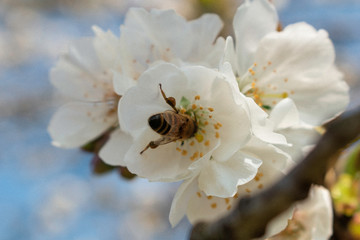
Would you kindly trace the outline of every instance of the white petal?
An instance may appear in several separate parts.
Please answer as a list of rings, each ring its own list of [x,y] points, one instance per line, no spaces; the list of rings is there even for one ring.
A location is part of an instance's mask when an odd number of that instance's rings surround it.
[[[308,199],[304,202],[298,205],[298,210],[307,217],[302,221],[307,224],[308,230],[311,234],[311,239],[329,239],[332,234],[333,229],[332,227],[333,221],[333,217],[332,204],[331,197],[329,191],[325,188],[321,186],[313,186],[310,191]]]
[[[240,149],[243,153],[258,159],[264,162],[264,166],[268,166],[268,164],[270,164],[272,168],[276,168],[284,172],[291,166],[293,165],[293,162],[288,154],[271,144],[265,143],[258,139],[254,137],[253,137],[244,148]]]
[[[183,18],[178,15],[172,10],[159,10],[153,9],[150,13],[142,9],[132,8],[127,13],[124,25],[121,28],[121,34],[120,39],[122,46],[122,56],[121,63],[125,74],[135,79],[139,77],[143,71],[145,71],[151,63],[161,60],[168,62],[175,62],[179,59],[184,62],[194,62],[204,65],[216,66],[219,62],[224,45],[224,40],[219,39],[214,45],[215,39],[222,27],[222,23],[219,17],[213,14],[207,14],[198,19],[188,22]]]
[[[199,190],[195,192],[193,188],[191,194],[189,201],[188,200],[187,216],[189,220],[193,225],[200,221],[213,221],[218,219],[226,215],[235,205],[235,198],[221,198],[213,196],[207,196]]]
[[[287,239],[296,236],[296,239],[301,240],[326,240],[331,237],[333,229],[332,225],[333,223],[333,215],[331,197],[329,192],[325,187],[313,185],[311,188],[307,199],[292,205],[289,210],[281,214],[282,217],[277,217],[269,223],[267,230],[266,236],[270,236],[279,233],[282,229],[284,231],[270,239]],[[289,213],[293,212],[292,221],[295,221],[297,225],[302,226],[296,230],[290,227],[286,228],[287,222],[291,217]]]
[[[320,79],[314,80],[322,83],[322,86],[317,86],[307,91],[306,90],[296,93],[292,97],[297,105],[300,112],[300,116],[303,121],[310,124],[315,125],[321,125],[326,121],[331,119],[345,110],[349,102],[349,87],[343,79],[343,74],[337,70],[335,66],[333,66],[328,69]]]
[[[180,221],[183,218],[187,211],[187,209],[190,199],[198,190],[196,178],[193,177],[184,181],[178,189],[173,199],[169,215],[169,219],[172,226],[173,227],[175,227]]]
[[[104,99],[104,96],[107,91],[97,77],[98,76],[85,70],[80,66],[76,65],[71,59],[65,56],[60,59],[55,66],[51,69],[50,76],[51,82],[63,95],[68,96],[74,99],[86,101],[100,101]],[[105,84],[111,84],[111,80],[110,82]]]
[[[283,135],[274,132],[274,126],[272,122],[268,118],[268,117],[267,113],[260,108],[251,98],[246,98],[249,108],[250,115],[252,122],[251,127],[253,132],[255,136],[265,142],[271,143],[274,144],[287,144],[286,139]]]
[[[97,26],[93,26],[92,28],[96,36],[95,36],[93,44],[100,62],[101,64],[102,69],[105,69],[116,68],[118,61],[120,49],[119,43],[120,43],[118,38],[109,30],[105,32]]]
[[[176,99],[181,99],[184,87],[187,87],[187,79],[183,73],[178,68],[171,64],[164,63],[154,67],[145,72],[138,81],[137,87],[129,89],[120,100],[119,107],[119,116],[121,128],[130,132],[145,128],[148,126],[148,118],[154,114],[163,112],[172,109],[165,101],[161,94],[159,85],[161,82],[163,90],[168,97],[172,96]]]
[[[250,138],[250,131],[251,125],[250,120],[245,108],[246,102],[239,106],[235,101],[233,94],[234,94],[233,90],[228,82],[223,80],[220,78],[216,78],[212,86],[211,93],[212,105],[215,109],[214,114],[214,119],[222,124],[220,131],[219,129],[221,144],[217,150],[215,151],[213,155],[217,160],[222,161],[230,157],[241,147],[245,145]]]
[[[262,189],[270,187],[285,175],[282,170],[279,169],[277,165],[272,162],[271,160],[269,161],[265,159],[262,164],[258,170],[257,175],[254,179],[247,183],[243,185],[239,185],[238,188],[238,193],[239,197],[252,195],[259,191],[263,190]]]
[[[257,79],[256,86],[265,94],[261,99],[264,105],[274,106],[278,99],[269,96],[272,95],[285,95],[293,99],[300,112],[300,117],[308,123],[313,124],[320,124],[324,119],[335,114],[342,110],[348,101],[348,89],[340,74],[333,65],[334,61],[334,48],[326,32],[322,30],[317,31],[311,26],[304,23],[297,23],[287,27],[281,32],[274,32],[267,35],[262,39],[257,50],[255,60],[257,66],[253,68],[255,73],[252,77]]]
[[[317,132],[315,128],[310,126],[302,126],[298,127],[289,128],[278,130],[279,133],[285,136],[287,140],[291,145],[292,146],[288,146],[280,145],[277,147],[289,154],[294,161],[301,161],[305,156],[308,153],[307,148],[312,145],[316,143],[316,141],[320,138],[321,134]]]
[[[223,72],[221,68],[226,62],[230,63],[233,67],[236,72],[237,70],[237,66],[238,66],[236,54],[234,46],[234,42],[232,37],[230,36],[229,35],[226,39],[224,52],[220,64],[220,71]]]
[[[53,144],[60,147],[68,148],[79,147],[98,137],[117,122],[117,118],[116,114],[108,114],[112,107],[105,103],[99,103],[93,104],[76,102],[78,103],[70,103],[60,108],[53,116],[49,124],[48,131],[53,140]]]
[[[254,63],[254,54],[257,48],[259,42],[264,36],[270,32],[275,31],[278,23],[278,17],[275,9],[273,5],[267,0],[256,0],[252,1],[246,0],[238,9],[234,17],[233,25],[236,38],[236,49],[238,60],[238,67],[237,72],[240,76],[245,73],[250,66]]]
[[[297,126],[300,124],[300,119],[298,111],[295,104],[292,99],[286,98],[279,102],[272,110],[270,114],[269,118],[274,124],[275,129],[280,129]]]
[[[215,159],[208,161],[208,163],[201,171],[199,177],[199,189],[205,192],[207,195],[221,197],[229,197],[233,196],[237,191],[237,186],[240,185],[245,184],[250,181],[254,178],[262,162],[261,160],[249,156],[243,155],[240,151],[228,160],[224,162],[219,162]]]
[[[173,181],[178,181],[185,178],[188,174],[192,173],[188,169],[192,162],[188,157],[184,157],[181,152],[176,151],[176,143],[174,142],[161,145],[154,149],[149,148],[141,154],[140,153],[147,145],[151,141],[159,139],[161,136],[152,130],[147,128],[134,142],[126,154],[124,161],[126,166],[131,172],[136,174],[141,177],[147,178],[151,181],[164,181],[168,182]]]
[[[125,155],[128,150],[133,142],[132,137],[122,131],[118,128],[112,132],[109,139],[106,143],[101,149],[99,153],[100,158],[106,163],[110,165],[117,166],[123,166],[125,165],[124,160]]]

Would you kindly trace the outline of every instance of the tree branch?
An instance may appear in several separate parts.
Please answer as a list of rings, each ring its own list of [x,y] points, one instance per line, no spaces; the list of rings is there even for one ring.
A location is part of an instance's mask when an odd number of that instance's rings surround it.
[[[324,180],[324,176],[331,164],[331,158],[360,135],[360,106],[356,109],[345,113],[329,124],[326,132],[319,141],[315,148],[287,175],[273,186],[252,197],[242,198],[235,209],[230,214],[215,222],[209,223],[201,222],[194,226],[191,233],[190,240],[209,240],[234,239],[245,240],[260,237],[265,233],[266,226],[269,221],[287,209],[295,202],[306,198],[312,184],[323,184]]]

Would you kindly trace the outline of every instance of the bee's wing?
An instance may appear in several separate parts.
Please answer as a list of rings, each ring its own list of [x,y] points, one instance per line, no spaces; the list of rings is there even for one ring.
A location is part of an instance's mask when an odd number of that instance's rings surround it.
[[[155,143],[153,144],[160,146],[158,145],[163,145],[177,140],[181,138],[181,136],[164,136],[152,142]]]

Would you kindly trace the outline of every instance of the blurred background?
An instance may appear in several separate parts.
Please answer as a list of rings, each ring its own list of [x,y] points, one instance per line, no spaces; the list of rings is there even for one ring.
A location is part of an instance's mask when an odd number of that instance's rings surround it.
[[[219,12],[228,26],[223,33],[231,30],[231,20],[235,11],[241,0],[227,0],[223,1],[209,0],[77,0],[0,0],[0,240],[14,240],[25,239],[30,240],[55,239],[93,240],[134,239],[187,239],[191,227],[185,218],[176,228],[172,228],[167,220],[172,198],[177,188],[177,184],[150,183],[142,179],[124,180],[116,171],[101,176],[92,174],[91,163],[92,155],[78,149],[70,150],[58,149],[52,146],[46,129],[51,116],[63,102],[49,82],[48,73],[60,54],[66,50],[68,42],[80,37],[93,36],[91,25],[98,25],[104,30],[109,29],[119,36],[119,27],[128,8],[134,6],[149,8],[173,8],[180,14],[192,19],[204,12]],[[351,87],[351,101],[349,109],[360,104],[360,27],[360,0],[273,0],[279,10],[280,19],[283,26],[300,21],[305,21],[316,27],[326,29],[335,45],[337,56],[337,64],[344,73],[346,80]]]

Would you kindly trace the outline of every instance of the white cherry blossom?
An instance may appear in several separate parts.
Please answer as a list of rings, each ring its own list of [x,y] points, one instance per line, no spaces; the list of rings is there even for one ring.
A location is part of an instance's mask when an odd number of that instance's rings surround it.
[[[113,69],[116,69],[116,62],[119,45],[118,38],[109,31],[103,32],[99,27],[92,27],[95,33],[94,37],[85,38],[74,41],[69,47],[68,52],[62,55],[51,71],[50,78],[53,85],[64,95],[72,99],[72,101],[63,106],[55,113],[50,122],[48,130],[53,140],[53,144],[60,147],[68,148],[79,147],[100,136],[110,129],[118,126],[117,108],[119,97],[115,92],[113,86]]]
[[[289,160],[288,156],[279,149],[270,144],[267,144],[254,138],[244,148],[240,150],[246,154],[252,161],[245,160],[242,167],[243,176],[239,181],[236,189],[231,196],[225,197],[214,196],[205,192],[200,188],[202,179],[201,173],[198,175],[194,174],[192,178],[185,180],[179,188],[173,200],[169,217],[170,223],[174,226],[186,215],[190,222],[193,224],[200,221],[213,221],[225,215],[231,211],[241,197],[249,196],[271,185],[277,180],[285,175],[286,169],[284,166]],[[262,166],[254,168],[256,162],[261,162]],[[206,162],[206,165],[212,165],[211,160]],[[220,176],[226,178],[221,181],[228,181],[229,177]],[[217,181],[210,178],[212,184]],[[241,153],[237,153],[233,156],[235,157]]]
[[[137,80],[146,69],[160,61],[169,62],[179,65],[194,64],[211,67],[217,67],[223,52],[225,42],[223,38],[216,38],[223,26],[221,19],[216,14],[205,14],[196,20],[189,21],[178,15],[172,10],[163,10],[153,9],[149,12],[140,8],[131,8],[126,15],[124,23],[120,28],[121,35],[120,38],[121,53],[119,63],[122,69],[115,76],[115,88],[117,93],[121,95],[130,87],[136,85]]]
[[[315,185],[310,188],[308,198],[300,202],[294,204],[289,210],[278,217],[270,223],[266,233],[273,235],[279,233],[274,236],[267,239],[269,240],[285,240],[289,239],[304,240],[326,240],[331,237],[333,230],[333,214],[331,197],[329,192],[325,187]],[[277,224],[273,221],[279,222]]]
[[[274,107],[270,112],[269,119],[273,126],[274,131],[286,137],[288,145],[276,145],[281,149],[290,155],[294,161],[298,161],[303,159],[306,154],[311,146],[319,139],[321,135],[317,127],[304,123],[300,118],[299,113],[293,100],[288,98],[282,100],[277,104]]]
[[[232,64],[234,71],[237,76],[240,90],[246,95],[253,98],[258,105],[262,106],[264,110],[272,109],[279,101],[285,98],[291,98],[294,102],[299,111],[301,120],[309,124],[318,125],[344,110],[349,101],[347,84],[342,80],[342,75],[336,68],[334,64],[335,56],[334,47],[325,30],[317,30],[303,22],[290,25],[280,32],[276,31],[278,20],[276,10],[268,0],[256,0],[252,1],[246,0],[244,4],[238,8],[233,22],[236,40],[235,47],[231,36],[227,39],[225,55],[223,61],[228,61]]]
[[[176,181],[197,175],[199,179],[198,187],[208,195],[225,196],[231,196],[236,193],[238,185],[251,181],[255,176],[262,162],[262,158],[254,157],[255,153],[262,154],[261,148],[256,145],[257,141],[251,131],[252,119],[250,119],[249,106],[245,96],[241,94],[225,73],[199,66],[186,66],[179,68],[172,64],[162,63],[148,70],[139,78],[137,86],[128,90],[120,100],[119,109],[120,124],[123,130],[131,135],[134,142],[125,154],[125,159],[110,163],[116,165],[123,164],[132,172],[151,181]],[[151,116],[168,111],[176,112],[165,100],[160,90],[162,89],[167,98],[172,97],[176,100],[176,110],[181,114],[186,114],[196,121],[197,129],[191,137],[161,144],[155,148],[147,148],[150,142],[163,137],[149,126],[148,120]],[[287,155],[274,148],[271,148],[276,156],[283,156],[273,161],[284,169],[287,164]],[[264,151],[270,152],[264,143]],[[253,150],[251,143],[256,146]]]

